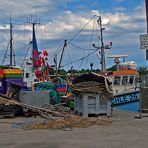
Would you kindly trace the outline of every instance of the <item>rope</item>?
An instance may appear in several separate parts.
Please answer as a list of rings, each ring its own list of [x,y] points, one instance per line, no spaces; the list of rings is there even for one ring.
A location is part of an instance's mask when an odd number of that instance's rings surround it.
[[[95,52],[99,50],[97,48],[96,50],[90,53],[90,54],[83,57],[74,61],[71,63],[69,63],[62,66],[66,66],[74,63],[82,60],[91,55]]]
[[[72,43],[68,43],[71,45],[74,47],[75,47],[82,50],[96,50],[94,48],[92,49],[90,48],[88,49],[80,47]]]
[[[92,93],[99,94],[101,96],[105,96],[111,99],[113,95],[113,91],[111,85],[110,86],[111,82],[111,79],[108,79],[110,78],[103,75],[101,75],[94,73],[92,74],[99,76],[100,76],[104,78],[104,82],[97,82],[92,80],[92,81],[79,82],[75,84],[71,84],[71,87],[73,92],[88,93]]]
[[[67,41],[67,45],[68,44],[81,33],[86,26],[97,16],[95,14],[81,29],[70,39]],[[61,46],[64,44],[62,43],[54,53],[54,54],[53,53],[51,57],[56,57],[53,55],[55,55],[60,54],[58,53],[62,50]],[[67,65],[71,64],[72,65],[73,63],[70,58],[70,63],[69,64],[65,64]],[[48,61],[51,61],[51,59],[50,57]],[[88,57],[88,56],[87,55],[87,57]],[[83,60],[83,59],[82,58],[82,60]],[[65,65],[64,64],[64,66],[65,66]]]
[[[94,28],[95,20],[94,18],[93,27],[90,40],[89,49],[91,49],[93,36],[94,32]],[[90,56],[88,56],[86,60],[86,67],[88,62],[89,57]],[[89,50],[88,53],[89,54]]]
[[[22,67],[26,58],[30,48],[30,44],[29,46],[26,53],[22,63],[21,66]],[[28,46],[28,45],[27,44],[27,46]]]
[[[110,85],[108,85],[107,81],[111,82],[111,78],[107,77],[105,77],[105,84],[106,88],[109,93],[113,93],[113,91]]]
[[[112,79],[109,77],[102,75],[94,73],[93,74],[104,77],[105,83],[105,87],[109,93],[113,93],[113,89],[112,89],[111,85],[109,85],[107,81],[110,81],[108,82],[112,83]]]
[[[1,63],[2,66],[7,55],[8,50],[10,43],[10,41],[7,46],[6,53],[5,51],[4,57]]]
[[[72,130],[74,128],[86,128],[93,125],[108,125],[112,123],[112,120],[110,118],[102,116],[103,117],[95,118],[90,118],[75,116],[71,116],[69,117],[68,117],[56,119],[51,120],[51,119],[43,121],[38,120],[36,121],[30,122],[23,124],[22,123],[22,128],[27,130],[36,129],[57,129],[67,131]]]
[[[81,28],[83,29],[79,30],[79,32],[76,33],[68,42],[68,43],[72,41],[79,33],[80,35],[80,32],[82,32],[85,27],[97,16],[95,15]]]

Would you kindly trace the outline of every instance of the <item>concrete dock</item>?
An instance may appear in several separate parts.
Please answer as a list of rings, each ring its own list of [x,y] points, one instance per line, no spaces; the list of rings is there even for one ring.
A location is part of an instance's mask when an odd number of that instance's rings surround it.
[[[114,110],[111,118],[113,122],[108,125],[97,125],[85,128],[75,128],[69,131],[55,130],[26,130],[19,128],[13,127],[13,123],[18,123],[23,121],[24,122],[28,120],[27,118],[2,119],[0,119],[0,148],[100,148],[144,148],[148,147],[148,117],[144,117],[141,119],[134,118],[134,116],[138,116],[138,113],[133,112]]]

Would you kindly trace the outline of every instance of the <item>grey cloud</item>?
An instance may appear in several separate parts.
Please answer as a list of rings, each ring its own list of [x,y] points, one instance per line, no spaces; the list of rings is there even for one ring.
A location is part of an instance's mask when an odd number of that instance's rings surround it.
[[[24,18],[31,13],[35,16],[40,16],[42,22],[42,20],[47,24],[42,26],[42,34],[40,30],[40,27],[36,27],[36,33],[39,45],[39,49],[47,49],[52,55],[56,51],[59,45],[65,39],[69,39],[81,29],[92,16],[92,12],[88,11],[84,13],[82,12],[75,12],[69,11],[66,7],[66,3],[71,2],[68,0],[53,0],[55,1],[49,0],[27,0],[21,3],[20,4],[20,0],[6,0],[1,2],[0,11],[5,14],[0,16],[0,20],[4,19],[5,17],[9,18],[10,12],[12,8],[12,14],[17,18]],[[117,52],[124,54],[129,54],[129,58],[136,57],[137,54],[143,56],[143,52],[140,52],[138,38],[139,40],[139,35],[145,31],[145,16],[143,6],[137,8],[129,14],[124,12],[119,13],[119,11],[112,13],[102,13],[102,18],[106,20],[103,26],[106,28],[104,32],[104,42],[107,43],[110,41],[113,41],[113,47],[110,51],[106,51],[106,54]],[[24,25],[14,28],[15,51],[18,53],[15,55],[20,55],[22,51],[20,51],[21,47],[27,45],[31,39],[31,26],[25,29],[27,29],[24,34]],[[75,39],[73,43],[77,45],[82,48],[88,48],[91,35],[91,31],[92,25],[89,25],[85,32],[81,33],[79,37]],[[6,28],[1,28],[6,26],[0,26],[1,32],[0,35],[0,40],[1,46],[0,51],[6,49],[7,44],[9,40],[9,32]],[[80,51],[69,45],[67,50],[73,61],[75,57],[80,58],[84,53],[84,51]],[[95,54],[89,58],[96,61],[96,65],[100,65],[96,55]],[[58,11],[58,6],[63,4],[68,11],[62,10]],[[62,63],[69,61],[68,55],[66,55]],[[97,37],[93,42],[97,44],[97,41],[99,32],[95,32]],[[14,2],[19,4],[14,6]],[[137,62],[141,63],[138,58]],[[89,53],[85,50],[85,54]],[[22,56],[16,59],[19,60]],[[79,52],[79,57],[77,56]]]

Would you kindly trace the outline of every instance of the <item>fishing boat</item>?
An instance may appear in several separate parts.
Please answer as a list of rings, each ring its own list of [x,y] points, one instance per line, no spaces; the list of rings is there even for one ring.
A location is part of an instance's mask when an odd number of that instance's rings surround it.
[[[12,40],[13,42],[12,30],[13,26],[11,22],[10,23],[10,38],[8,46],[9,44],[9,50],[6,50],[6,52],[2,61],[0,68],[0,94],[4,94],[6,93],[9,86],[12,81],[12,83],[16,83],[22,85],[23,85],[23,70],[19,67],[16,66],[15,61],[15,57],[13,49],[13,45]],[[9,57],[10,59],[9,64],[5,65],[4,66],[4,62],[7,56],[7,51],[10,51]]]
[[[112,42],[111,42],[107,45],[104,44],[103,37],[103,33],[104,27],[103,29],[102,23],[101,16],[99,16],[97,22],[99,26],[100,30],[99,41],[100,41],[99,46],[92,44],[93,47],[96,48],[99,54],[98,53],[98,58],[100,62],[101,66],[101,69],[99,73],[105,77],[110,77],[112,81],[113,97],[111,100],[111,104],[113,108],[117,108],[122,109],[125,107],[121,107],[122,105],[127,106],[127,110],[130,110],[130,105],[134,103],[137,105],[135,110],[138,111],[139,105],[138,107],[139,95],[139,75],[137,70],[137,66],[135,62],[133,61],[125,61],[125,59],[128,56],[126,55],[110,55],[109,59],[110,58],[114,58],[116,66],[116,70],[110,71],[106,69],[106,65],[105,60],[106,62],[105,55],[105,50],[107,49],[111,49],[112,47]],[[122,63],[120,59],[121,58],[123,58],[124,60]],[[83,73],[82,76],[84,76]]]
[[[122,64],[120,58],[124,58],[128,56],[126,55],[110,55],[109,58],[114,58],[117,70],[112,71],[108,76],[112,79],[112,84],[114,97],[111,101],[112,103],[112,107],[120,109],[135,111],[138,111],[139,107],[139,74],[137,70],[137,66],[135,62],[134,61],[124,62]]]
[[[5,53],[0,66],[0,96],[5,97],[13,98],[14,99],[18,100],[18,91],[15,90],[17,90],[24,85],[23,78],[23,70],[18,66],[16,66],[15,59],[15,57],[13,47],[13,39],[12,32],[13,26],[10,20],[10,37],[6,52]],[[16,105],[11,105],[13,104],[6,105],[3,103],[1,103],[0,106],[0,111],[1,115],[8,116],[20,115],[22,112],[22,108],[20,106]],[[6,57],[8,57],[9,57],[10,61],[6,61]],[[8,63],[6,64],[5,61],[10,63]],[[13,84],[13,89],[12,89],[11,85],[12,86]],[[10,52],[8,56],[8,51]]]
[[[33,31],[32,48],[32,53],[31,58],[25,59],[24,60],[23,68],[24,70],[24,74],[23,81],[25,84],[26,88],[21,91],[22,92],[22,96],[21,97],[28,93],[28,97],[29,95],[29,94],[37,92],[37,93],[40,92],[42,93],[47,92],[50,94],[48,103],[46,100],[46,104],[52,104],[56,104],[61,102],[61,96],[65,95],[66,91],[66,86],[60,77],[56,77],[55,79],[51,79],[49,72],[49,71],[51,67],[48,63],[48,54],[47,50],[43,50],[42,52],[39,52],[36,38],[35,27],[35,23],[32,23],[33,27]],[[25,100],[20,100],[23,101],[27,101]],[[33,101],[31,103],[35,104],[33,102]],[[30,99],[31,101],[31,98]]]
[[[139,75],[137,70],[137,66],[135,62],[134,61],[130,61],[126,62],[125,60],[127,56],[128,55],[111,55],[107,56],[110,58],[114,58],[115,63],[116,67],[116,70],[110,71],[112,72],[106,70],[105,55],[105,49],[111,49],[112,45],[112,41],[110,44],[111,45],[104,45],[103,36],[103,28],[101,22],[101,16],[98,21],[100,25],[100,37],[101,45],[99,53],[100,55],[101,72],[105,75],[109,76],[112,80],[113,96],[114,96],[111,102],[112,107],[122,109],[136,111],[138,111],[139,107]],[[123,58],[123,62],[122,63],[120,58]],[[136,105],[132,105],[136,103]]]

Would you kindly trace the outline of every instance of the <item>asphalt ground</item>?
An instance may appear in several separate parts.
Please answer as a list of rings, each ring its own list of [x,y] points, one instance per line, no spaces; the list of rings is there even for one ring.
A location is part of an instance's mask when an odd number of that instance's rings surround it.
[[[148,117],[144,117],[141,119],[135,118],[135,116],[138,116],[138,113],[133,112],[114,110],[111,118],[113,122],[108,125],[98,125],[92,126],[85,128],[74,128],[71,130],[66,131],[60,130],[50,130],[52,129],[44,130],[26,130],[22,129],[19,123],[29,122],[33,118],[26,118],[22,117],[11,119],[0,119],[0,148],[148,148]]]

